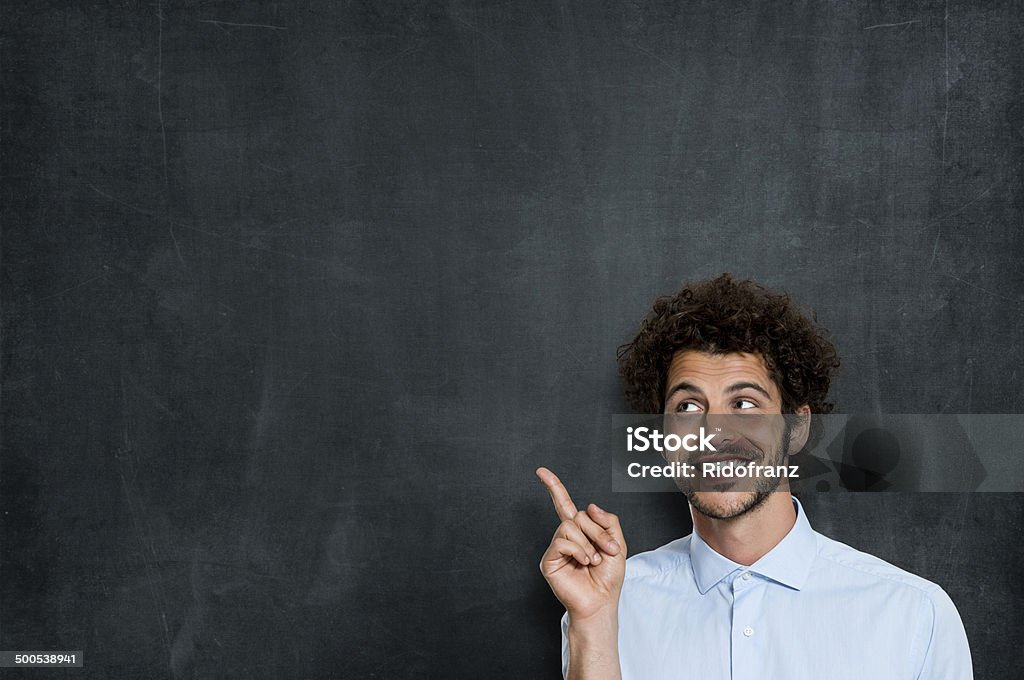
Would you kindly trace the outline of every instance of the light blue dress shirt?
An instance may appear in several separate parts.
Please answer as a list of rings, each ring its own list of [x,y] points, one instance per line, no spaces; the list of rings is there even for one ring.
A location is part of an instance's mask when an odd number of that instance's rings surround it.
[[[973,676],[968,642],[959,614],[947,594],[937,585],[813,531],[797,499],[795,525],[779,544],[749,568],[716,553],[695,533],[652,551],[629,557],[619,607],[619,650],[623,680],[650,680],[691,677],[706,680],[970,680]],[[563,675],[568,665],[567,618],[562,619]]]

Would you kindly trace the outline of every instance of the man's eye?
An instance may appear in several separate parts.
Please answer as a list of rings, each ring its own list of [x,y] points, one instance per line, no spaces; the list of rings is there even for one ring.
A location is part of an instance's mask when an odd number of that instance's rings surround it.
[[[682,402],[677,406],[676,411],[679,412],[696,412],[700,410],[699,405],[692,402]]]
[[[745,399],[740,399],[735,402],[737,407],[741,409],[745,409],[756,408],[757,404],[751,400]]]

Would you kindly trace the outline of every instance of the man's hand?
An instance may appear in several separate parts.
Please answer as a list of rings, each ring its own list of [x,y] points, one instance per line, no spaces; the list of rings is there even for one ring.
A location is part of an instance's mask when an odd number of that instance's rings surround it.
[[[589,505],[586,511],[577,510],[568,492],[557,476],[542,466],[535,471],[548,490],[561,522],[541,560],[540,569],[555,595],[568,611],[571,625],[583,624],[597,618],[616,620],[619,595],[623,584],[627,551],[618,518],[593,504]]]

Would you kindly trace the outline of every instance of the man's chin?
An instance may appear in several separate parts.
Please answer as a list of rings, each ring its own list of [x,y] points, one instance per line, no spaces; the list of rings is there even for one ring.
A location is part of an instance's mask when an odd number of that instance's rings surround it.
[[[767,500],[770,492],[760,492],[751,490],[743,491],[714,491],[696,491],[687,493],[687,497],[694,510],[712,519],[731,519],[745,514],[757,508]]]

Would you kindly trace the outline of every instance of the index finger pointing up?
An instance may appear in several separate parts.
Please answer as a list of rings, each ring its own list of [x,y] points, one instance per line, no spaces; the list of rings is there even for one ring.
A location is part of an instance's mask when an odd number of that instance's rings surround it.
[[[548,490],[555,508],[561,520],[572,520],[577,513],[577,509],[572,500],[567,490],[558,477],[551,471],[545,467],[541,467],[536,470],[537,475],[545,485]]]

